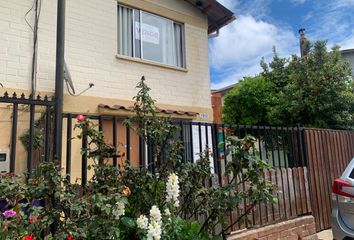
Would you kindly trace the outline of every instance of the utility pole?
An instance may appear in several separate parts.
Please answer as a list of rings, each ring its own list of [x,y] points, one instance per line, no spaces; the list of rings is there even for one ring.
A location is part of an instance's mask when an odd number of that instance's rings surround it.
[[[64,57],[65,35],[65,6],[66,0],[57,0],[57,27],[56,50],[56,63],[55,86],[55,103],[54,136],[54,160],[57,164],[61,165],[62,145],[62,129],[63,123],[62,125],[63,103],[63,92],[64,70]]]

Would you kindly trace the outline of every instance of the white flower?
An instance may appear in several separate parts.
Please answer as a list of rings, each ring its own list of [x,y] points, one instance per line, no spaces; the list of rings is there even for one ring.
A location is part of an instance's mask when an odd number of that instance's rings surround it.
[[[169,209],[167,208],[165,208],[164,213],[165,216],[167,217],[168,221],[171,221],[171,214]]]
[[[166,186],[167,197],[166,198],[167,202],[171,202],[175,207],[178,207],[179,205],[179,201],[178,199],[180,191],[179,186],[179,182],[178,177],[175,173],[171,173],[168,178],[168,180]]]
[[[137,224],[138,228],[145,230],[149,229],[148,228],[148,218],[144,215],[140,215],[138,219],[137,220]]]
[[[114,218],[119,219],[119,217],[125,214],[125,204],[122,202],[117,202],[116,205],[112,211],[112,214],[116,217]]]
[[[161,221],[161,213],[157,206],[153,205],[150,211],[151,222],[152,221],[154,221],[157,222],[160,226],[162,222]]]
[[[160,240],[161,238],[161,234],[162,232],[161,227],[159,223],[153,220],[151,220],[149,225],[148,226],[147,240]]]

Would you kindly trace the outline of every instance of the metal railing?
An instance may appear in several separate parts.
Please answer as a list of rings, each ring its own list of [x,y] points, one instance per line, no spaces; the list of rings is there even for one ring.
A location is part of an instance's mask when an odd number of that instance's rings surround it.
[[[52,147],[50,142],[51,134],[51,118],[52,108],[55,102],[46,96],[42,98],[39,94],[37,97],[31,96],[26,97],[24,93],[19,96],[15,93],[9,95],[7,91],[0,98],[0,103],[6,104],[6,109],[12,109],[11,119],[7,119],[11,122],[10,165],[10,172],[15,172],[16,160],[16,156],[18,133],[17,131],[18,127],[18,115],[19,111],[29,112],[28,137],[28,146],[26,146],[27,154],[27,170],[30,174],[33,169],[33,163],[34,145],[35,127],[36,121],[39,121],[35,117],[36,112],[40,106],[43,115],[41,121],[44,126],[44,139],[43,146],[44,152],[43,156],[45,161],[49,161],[50,157],[50,150]],[[19,106],[22,106],[21,110],[19,110]]]
[[[249,134],[256,138],[256,149],[261,159],[267,162],[273,169],[262,174],[268,180],[279,186],[278,203],[271,205],[263,205],[253,210],[245,224],[236,226],[233,230],[248,227],[264,225],[311,213],[307,182],[307,160],[304,136],[304,129],[300,127],[280,127],[258,126],[229,125],[187,121],[173,121],[179,128],[179,132],[176,137],[181,141],[184,149],[182,158],[184,162],[194,162],[198,160],[200,153],[209,148],[210,152],[211,168],[219,184],[225,184],[225,166],[230,157],[226,153],[225,145],[221,144],[231,135],[241,138]],[[30,173],[35,166],[34,162],[51,160],[53,153],[53,136],[52,111],[54,102],[46,97],[27,97],[23,94],[19,97],[14,93],[11,97],[6,93],[0,99],[0,103],[7,103],[12,110],[10,160],[10,172],[16,172],[15,168],[19,105],[24,105],[29,115],[29,142],[27,160],[27,169]],[[145,167],[150,166],[153,156],[151,143],[145,144],[144,140],[134,130],[122,123],[127,118],[112,116],[85,115],[97,125],[97,129],[103,132],[106,139],[120,155],[113,155],[108,161],[115,166],[127,160],[133,165]],[[76,178],[81,178],[81,184],[85,185],[90,177],[88,170],[90,160],[83,149],[88,148],[88,138],[83,134],[81,139],[75,138],[78,133],[74,128],[78,114],[65,113],[62,115],[63,125],[66,129],[63,133],[65,154],[63,156],[63,165],[65,161],[65,171],[70,176],[72,181]],[[34,159],[34,143],[35,125],[40,125],[44,132],[43,145],[41,149],[41,154],[37,155],[40,159]],[[231,218],[237,216],[237,211],[229,213]],[[40,117],[37,116],[40,109]],[[76,169],[75,174],[72,169]]]

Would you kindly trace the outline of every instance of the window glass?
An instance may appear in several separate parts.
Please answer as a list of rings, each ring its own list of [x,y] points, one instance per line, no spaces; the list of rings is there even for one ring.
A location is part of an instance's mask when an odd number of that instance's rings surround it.
[[[134,9],[134,54],[135,52],[134,56],[137,58],[141,58],[141,51],[140,34],[140,11]]]
[[[169,20],[152,15],[147,13],[143,13],[142,16],[142,31],[141,29],[142,40],[143,58],[149,60],[172,65],[176,65],[173,60],[175,55],[174,51],[173,38],[173,22]]]
[[[132,56],[133,56],[133,31],[132,27],[133,23],[133,10],[129,8],[122,6],[119,5],[118,8],[118,53],[123,55]]]
[[[354,169],[353,169],[349,177],[353,179],[354,179]]]
[[[162,17],[135,9],[132,9],[124,6],[118,5],[118,52],[119,54],[148,60],[170,65],[181,67],[185,67],[184,52],[184,46],[183,25]]]

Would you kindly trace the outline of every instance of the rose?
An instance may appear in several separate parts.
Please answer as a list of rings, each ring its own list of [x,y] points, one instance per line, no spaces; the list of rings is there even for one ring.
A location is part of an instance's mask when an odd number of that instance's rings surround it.
[[[86,116],[79,114],[81,115],[78,115],[76,119],[79,121],[82,121],[86,120]]]
[[[34,234],[30,234],[25,236],[21,239],[24,240],[34,240],[35,239],[33,235]]]
[[[75,238],[70,235],[67,237],[67,240],[76,240],[76,238]]]
[[[12,218],[16,216],[18,214],[13,210],[6,210],[3,214],[4,217],[7,218]]]

